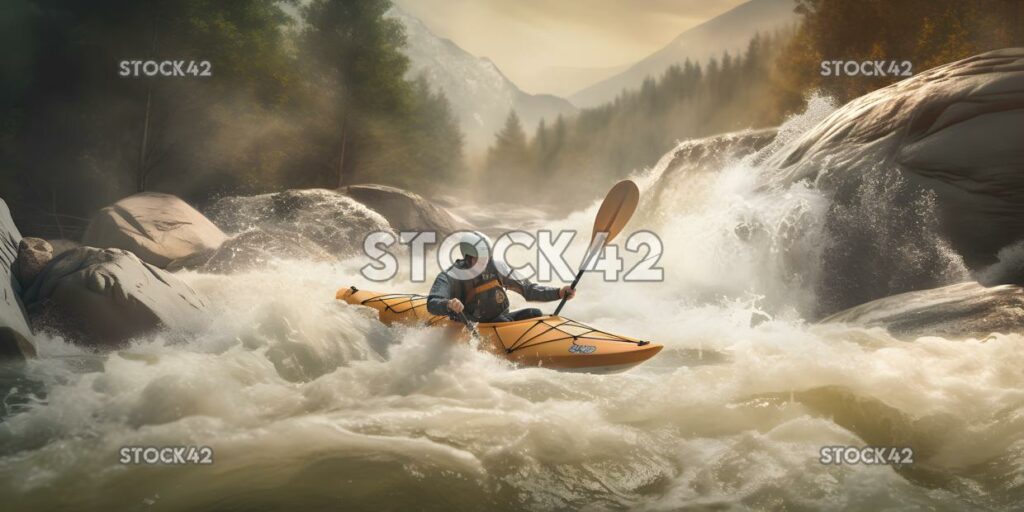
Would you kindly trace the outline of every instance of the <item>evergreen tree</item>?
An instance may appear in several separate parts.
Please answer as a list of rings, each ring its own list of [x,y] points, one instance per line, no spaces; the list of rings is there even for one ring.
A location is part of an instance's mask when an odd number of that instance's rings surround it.
[[[391,4],[384,0],[239,0],[213,2],[209,0],[98,0],[86,3],[75,0],[11,0],[0,13],[0,64],[7,78],[0,89],[0,188],[26,233],[74,238],[68,223],[80,230],[95,209],[142,189],[169,192],[199,204],[217,195],[257,193],[291,188],[336,186],[340,180],[380,182],[427,191],[463,174],[461,133],[446,98],[420,81],[405,80],[408,63],[401,51],[405,41],[400,24],[383,16]],[[122,76],[121,60],[210,62],[209,77]],[[281,4],[303,4],[298,32]]]
[[[568,186],[581,190],[580,197],[588,197],[599,194],[611,183],[654,163],[679,140],[739,129],[777,124],[782,116],[777,103],[771,100],[770,63],[775,57],[770,41],[777,36],[757,36],[745,52],[738,55],[728,54],[710,60],[706,69],[690,60],[670,67],[659,77],[648,77],[636,91],[624,91],[609,104],[582,110],[572,119],[557,118],[552,124],[541,123],[529,144],[531,170],[519,176],[535,176],[549,186],[529,188],[529,198],[534,199],[550,190],[550,200],[565,201],[553,195]],[[510,164],[521,151],[520,132],[517,119],[510,119],[491,148],[488,163],[489,183],[500,183],[494,176],[507,175],[520,164]]]
[[[548,130],[544,119],[540,119],[539,123],[531,144],[531,156],[535,172],[540,175],[544,175],[548,169],[548,161],[550,157],[551,147]]]
[[[456,118],[446,97],[439,91],[435,92],[430,87],[425,77],[421,76],[414,81],[413,107],[405,124],[407,128],[405,140],[409,143],[407,161],[399,163],[407,172],[403,185],[425,190],[440,186],[457,185],[456,181],[464,175],[464,165],[462,160],[463,138]]]
[[[195,184],[198,180],[182,178],[185,171],[193,171],[210,181],[221,179],[221,169],[209,167],[210,142],[224,126],[220,120],[238,117],[224,114],[235,107],[226,99],[246,97],[246,110],[273,109],[287,101],[289,81],[295,77],[284,41],[284,31],[289,19],[275,0],[241,0],[233,2],[198,0],[127,2],[123,0],[98,0],[86,3],[74,0],[17,0],[0,15],[5,66],[17,66],[11,81],[4,79],[3,119],[3,155],[0,162],[8,176],[4,196],[19,196],[15,212],[26,231],[44,231],[56,225],[57,214],[87,217],[94,209],[132,192],[153,188],[154,183]],[[137,59],[160,61],[179,60],[210,64],[209,76],[150,77],[141,73],[124,77],[121,62]]]
[[[904,78],[900,76],[865,76],[822,77],[819,71],[821,61],[891,59],[911,61],[915,72],[990,50],[1024,45],[1024,2],[1000,0],[903,0],[899,2],[872,0],[853,2],[842,0],[799,0],[797,11],[803,16],[797,35],[788,43],[781,60],[780,88],[784,94],[793,95],[816,89],[823,90],[843,102]]]
[[[314,60],[312,68],[324,91],[331,91],[336,97],[332,118],[335,130],[334,157],[333,167],[337,186],[352,180],[352,174],[368,151],[382,145],[373,132],[379,121],[392,121],[410,107],[410,89],[403,77],[408,67],[408,60],[401,51],[405,43],[404,29],[398,20],[384,18],[384,13],[392,6],[389,0],[314,0],[303,9],[306,26],[303,35],[303,51]]]
[[[503,127],[496,135],[494,145],[489,149],[487,158],[486,169],[490,184],[502,187],[520,185],[529,177],[531,164],[526,134],[519,117],[513,109],[509,114]]]

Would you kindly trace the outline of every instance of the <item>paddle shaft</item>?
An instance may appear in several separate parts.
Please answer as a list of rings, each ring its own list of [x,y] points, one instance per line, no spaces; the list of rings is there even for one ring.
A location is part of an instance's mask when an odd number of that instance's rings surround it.
[[[470,321],[464,312],[459,312],[459,316],[461,320],[474,338],[480,339],[480,335],[474,324],[470,322]]]
[[[591,260],[596,257],[596,253],[592,240],[592,245],[579,269],[579,270],[570,286],[571,289],[575,290]],[[553,315],[558,315],[568,300],[568,294],[562,298]]]
[[[583,267],[577,273],[574,280],[570,286],[574,290],[581,279],[585,271],[585,267]],[[558,315],[563,307],[566,303],[568,299],[568,294],[562,298],[558,306],[554,312],[554,315]]]

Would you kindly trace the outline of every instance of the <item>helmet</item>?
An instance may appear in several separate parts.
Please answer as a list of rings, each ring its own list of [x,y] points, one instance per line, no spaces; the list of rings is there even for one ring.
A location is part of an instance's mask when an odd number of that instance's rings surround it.
[[[459,235],[458,243],[458,247],[463,257],[473,257],[482,260],[487,260],[490,255],[490,251],[491,241],[487,236],[477,231],[463,232]]]
[[[441,258],[446,257],[451,257],[451,250],[457,247],[464,260],[467,257],[474,257],[476,261],[468,268],[458,265],[452,265],[448,272],[453,278],[461,280],[469,280],[476,277],[487,268],[490,263],[491,249],[491,240],[485,235],[476,231],[463,231],[454,233],[443,241],[438,255],[440,264],[445,265]]]

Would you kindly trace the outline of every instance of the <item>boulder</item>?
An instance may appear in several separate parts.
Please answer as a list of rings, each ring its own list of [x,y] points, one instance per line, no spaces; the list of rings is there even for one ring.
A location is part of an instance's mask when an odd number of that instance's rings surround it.
[[[309,189],[251,196],[227,197],[217,201],[207,210],[211,218],[229,232],[236,233],[257,229],[268,232],[283,232],[294,233],[314,242],[335,256],[347,256],[359,253],[366,235],[375,231],[392,231],[389,223],[379,214],[356,200],[334,191],[323,189]]]
[[[88,225],[82,240],[84,245],[102,248],[118,248],[132,252],[145,262],[164,269],[172,260],[186,257],[198,252],[215,249],[226,239],[225,234],[207,218],[176,196],[166,194],[146,192],[128,197],[100,210]]]
[[[228,273],[244,271],[265,267],[276,259],[293,259],[311,261],[331,261],[336,259],[318,244],[297,233],[281,231],[266,231],[258,229],[237,234],[221,245],[200,268],[203,272],[220,273]]]
[[[374,184],[344,186],[338,190],[381,214],[396,231],[433,231],[438,233],[438,240],[455,231],[467,228],[442,207],[437,206],[419,195],[396,187]]]
[[[82,246],[81,243],[71,240],[57,238],[59,239],[51,239],[47,240],[51,246],[54,257],[68,251]]]
[[[993,333],[1024,333],[1024,288],[1017,285],[1005,285],[986,287],[976,282],[966,282],[932,289],[904,293],[872,301],[840,312],[825,318],[821,322],[840,322],[866,327],[883,327],[896,337],[907,339],[914,339],[921,336],[940,336],[953,339],[974,338],[984,338]]]
[[[678,198],[697,199],[708,196],[703,188],[708,184],[700,176],[722,170],[731,161],[735,161],[756,153],[776,140],[777,129],[773,128],[756,130],[748,130],[683,141],[661,159],[670,158],[663,171],[649,188],[654,193],[651,197],[641,202],[642,212],[647,216],[663,216],[676,214],[681,206]],[[689,194],[683,189],[691,189],[694,193]]]
[[[1024,48],[1011,48],[978,55],[929,70],[851,101],[764,162],[774,171],[767,186],[784,189],[801,180],[812,184],[833,201],[825,223],[827,243],[823,287],[817,291],[825,313],[896,293],[940,286],[964,279],[966,270],[974,272],[996,262],[998,251],[1024,237],[1024,108]]]
[[[170,262],[164,269],[170,272],[176,272],[182,270],[200,270],[220,248],[217,249],[201,251],[185,257],[176,259]],[[225,242],[230,241],[229,237]]]
[[[22,288],[12,272],[12,266],[17,256],[18,248],[22,238],[12,219],[6,203],[0,198],[0,360],[9,359],[22,359],[36,355],[31,341],[33,337],[20,296]]]
[[[54,249],[48,241],[37,238],[28,237],[22,239],[19,244],[17,258],[12,266],[12,270],[23,288],[28,288],[34,279],[53,258]]]
[[[205,323],[205,302],[196,292],[171,274],[141,260],[135,254],[119,249],[99,249],[91,247],[81,247],[59,254],[36,279],[23,296],[33,324],[57,330],[75,341],[94,346],[117,346],[130,339],[162,329],[180,332],[198,329]]]

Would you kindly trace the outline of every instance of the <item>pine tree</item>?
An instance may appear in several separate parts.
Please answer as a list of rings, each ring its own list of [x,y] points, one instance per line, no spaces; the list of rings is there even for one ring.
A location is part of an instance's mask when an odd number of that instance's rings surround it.
[[[336,96],[334,161],[335,186],[350,182],[354,171],[371,148],[383,145],[374,136],[374,127],[390,115],[396,116],[410,107],[410,87],[403,77],[408,67],[408,58],[400,51],[407,42],[401,22],[382,16],[392,6],[389,0],[315,0],[304,8],[305,29],[302,36],[304,54],[313,58],[317,79],[325,91],[333,91]]]
[[[487,173],[493,184],[507,186],[523,183],[529,176],[530,161],[527,137],[519,117],[513,109],[509,114],[503,127],[496,135],[494,145],[489,148],[486,167]]]

